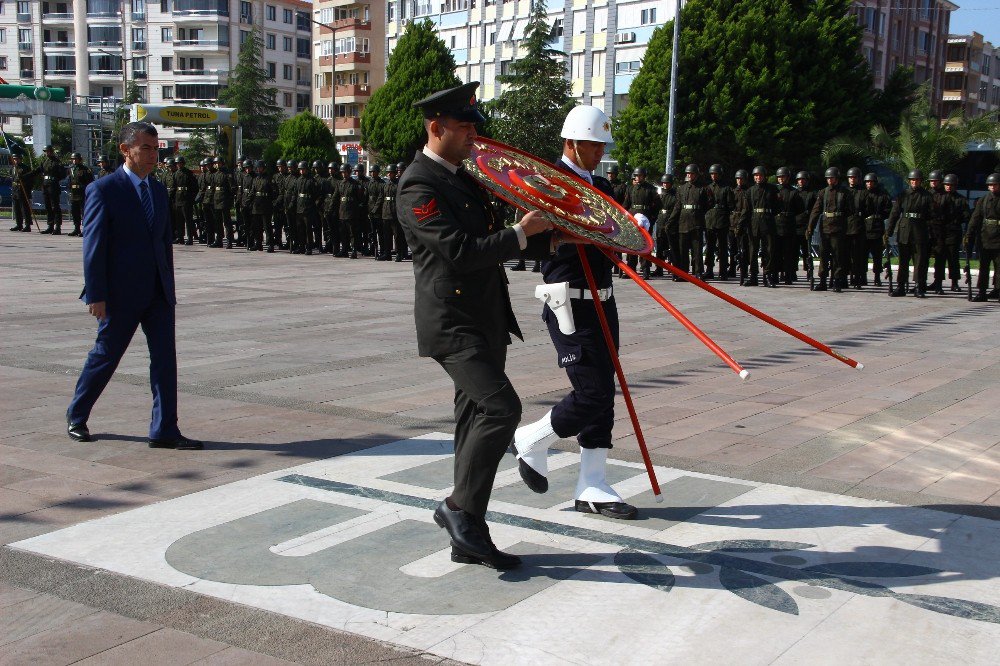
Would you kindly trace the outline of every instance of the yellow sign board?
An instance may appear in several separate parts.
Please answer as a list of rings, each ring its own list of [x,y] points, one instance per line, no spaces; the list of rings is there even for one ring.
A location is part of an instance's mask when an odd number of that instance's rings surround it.
[[[132,120],[143,120],[149,122],[159,122],[180,125],[234,125],[238,124],[237,110],[230,108],[215,108],[180,105],[171,106],[135,104],[132,109]]]

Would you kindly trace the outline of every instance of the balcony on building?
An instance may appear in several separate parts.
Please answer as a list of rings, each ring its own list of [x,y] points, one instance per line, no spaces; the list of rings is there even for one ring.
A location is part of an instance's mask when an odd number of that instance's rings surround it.
[[[227,17],[230,15],[228,0],[174,0],[171,13],[175,23]]]
[[[371,21],[366,21],[356,18],[344,18],[328,23],[322,24],[319,31],[321,35],[327,35],[332,34],[334,30],[339,34],[344,30],[350,28],[358,30],[371,30]]]
[[[308,87],[311,85],[310,81],[307,79],[300,79],[296,81],[296,86]]]
[[[31,23],[32,18],[30,13],[17,13],[16,18],[17,23]]]
[[[967,92],[964,90],[943,90],[942,100],[946,102],[965,102],[967,99]]]
[[[336,130],[360,130],[360,117],[347,117],[341,116],[336,118],[335,127]]]
[[[33,42],[18,42],[18,50],[21,52],[31,52],[33,49]]]
[[[371,62],[371,57],[370,52],[350,51],[352,52],[336,53],[336,65],[342,65],[359,63],[368,64]]]
[[[122,11],[122,0],[86,0],[86,13],[88,21],[95,20],[101,21],[108,20],[113,20],[117,21],[121,19]]]
[[[45,51],[72,50],[75,48],[75,41],[47,41],[42,43]]]
[[[338,104],[342,103],[346,104],[362,102],[363,103],[369,101],[371,94],[371,87],[366,84],[353,84],[351,85],[337,85],[335,90],[336,100]]]
[[[214,24],[210,27],[183,27],[177,28],[177,34],[173,42],[174,50],[180,52],[213,52],[228,51],[230,47],[229,32],[228,27]]]
[[[207,68],[205,69],[174,69],[173,74],[177,77],[207,77],[217,81],[220,78],[228,78],[230,71],[222,68],[212,69]]]
[[[70,10],[73,8],[71,3],[47,3],[43,3],[41,17],[42,23],[47,25],[70,24],[74,22],[74,14]]]
[[[20,78],[23,80],[27,79],[34,80],[34,69],[21,69],[20,72]]]

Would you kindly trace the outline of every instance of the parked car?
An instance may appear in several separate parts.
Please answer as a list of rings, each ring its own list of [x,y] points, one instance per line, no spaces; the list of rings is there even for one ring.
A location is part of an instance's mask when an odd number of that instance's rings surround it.
[[[32,190],[32,195],[31,206],[34,211],[40,211],[44,213],[45,209],[43,192],[40,189]],[[64,189],[60,189],[60,201],[61,207],[64,213],[68,213],[70,209],[70,201],[68,192]]]
[[[9,177],[0,177],[0,207],[8,207],[12,206],[11,188],[12,182]]]

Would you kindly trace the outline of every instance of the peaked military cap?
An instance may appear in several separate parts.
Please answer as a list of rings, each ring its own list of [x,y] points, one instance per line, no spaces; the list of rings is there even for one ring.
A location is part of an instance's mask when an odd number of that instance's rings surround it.
[[[480,84],[476,81],[452,88],[440,91],[414,103],[414,107],[420,109],[425,119],[431,119],[443,117],[451,117],[464,122],[484,122],[485,118],[479,110],[476,100],[475,93]]]

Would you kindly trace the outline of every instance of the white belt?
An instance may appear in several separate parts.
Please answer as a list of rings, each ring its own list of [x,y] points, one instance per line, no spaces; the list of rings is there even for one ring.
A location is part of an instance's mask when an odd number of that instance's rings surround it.
[[[568,290],[570,298],[576,300],[593,300],[593,299],[590,289],[571,289]],[[598,296],[600,301],[607,301],[613,294],[613,287],[607,287],[609,288],[597,290]]]

